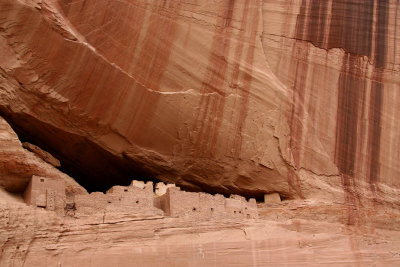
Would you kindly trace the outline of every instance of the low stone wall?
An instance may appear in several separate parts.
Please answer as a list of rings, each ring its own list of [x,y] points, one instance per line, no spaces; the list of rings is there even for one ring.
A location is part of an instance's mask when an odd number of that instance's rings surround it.
[[[212,195],[204,193],[189,192],[181,191],[179,187],[167,188],[167,193],[160,197],[160,206],[167,215],[173,217],[182,217],[205,218],[220,218],[224,217],[229,218],[243,218],[254,219],[258,218],[258,213],[255,199],[250,199],[248,202],[244,197],[233,195],[228,199],[221,195]]]
[[[100,216],[104,221],[104,215],[113,213],[128,214],[147,214],[162,215],[163,211],[167,216],[176,217],[190,217],[196,219],[223,218],[244,218],[253,219],[258,218],[258,213],[255,198],[248,201],[243,197],[234,195],[227,199],[222,195],[214,195],[203,193],[181,191],[179,187],[158,183],[156,189],[158,194],[153,193],[153,182],[146,183],[138,181],[132,181],[131,186],[115,186],[108,190],[105,194],[101,192],[94,192],[90,194],[80,195],[74,195],[73,208],[68,207],[67,215],[80,217],[89,216]],[[64,210],[66,206],[65,186],[62,180],[33,176],[31,181],[25,192],[25,198],[27,203],[33,205],[56,211],[64,215]]]
[[[227,214],[228,217],[243,218],[254,219],[258,218],[257,204],[256,203],[255,199],[251,199],[248,201],[243,197],[236,195],[234,195],[229,198],[226,199],[226,204],[225,206]]]
[[[104,212],[126,212],[139,213],[143,212],[148,213],[154,212],[155,213],[160,214],[154,207],[154,201],[153,184],[149,182],[141,186],[134,180],[131,185],[127,187],[123,186],[115,186],[108,190],[105,194],[101,192],[95,192],[88,195],[79,195],[75,196],[75,207],[76,209],[75,214],[79,216]]]

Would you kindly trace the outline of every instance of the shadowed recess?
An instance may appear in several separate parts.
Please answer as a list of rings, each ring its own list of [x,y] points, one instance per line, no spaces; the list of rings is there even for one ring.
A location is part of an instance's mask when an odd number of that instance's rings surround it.
[[[122,154],[120,157],[112,154],[86,138],[78,135],[61,130],[51,125],[25,114],[14,114],[10,115],[4,114],[0,114],[7,120],[17,134],[22,142],[28,142],[36,145],[50,153],[55,157],[60,160],[61,164],[60,170],[72,177],[89,192],[100,191],[104,192],[115,185],[128,186],[133,179],[138,180],[158,182],[154,178],[156,175],[142,165],[134,162],[130,159],[124,158]]]
[[[163,167],[156,164],[149,165],[124,154],[116,155],[111,153],[97,144],[82,136],[62,130],[47,123],[39,120],[29,115],[21,113],[10,113],[0,110],[0,116],[6,119],[18,136],[21,142],[28,142],[35,145],[48,152],[62,163],[58,169],[73,178],[89,192],[105,192],[115,185],[128,186],[132,180],[151,181],[156,183],[161,181],[155,177],[163,177],[164,182],[174,183],[185,191],[196,192],[206,192],[210,194],[223,194],[226,198],[233,194],[241,195],[247,198],[256,198],[258,202],[263,200],[265,190],[244,190],[229,186],[220,187],[211,185],[205,182],[197,182],[198,177],[193,177],[190,173],[183,174],[175,173],[174,170]],[[282,198],[287,199],[292,197],[279,192]],[[168,177],[163,176],[168,172]],[[205,164],[199,167],[204,168]],[[201,174],[201,169],[197,172]]]

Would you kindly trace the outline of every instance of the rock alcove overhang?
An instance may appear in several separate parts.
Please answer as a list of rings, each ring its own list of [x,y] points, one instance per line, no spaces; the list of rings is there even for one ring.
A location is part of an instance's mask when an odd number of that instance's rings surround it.
[[[1,112],[0,114],[7,120],[22,142],[28,142],[38,146],[60,160],[61,164],[60,170],[72,177],[89,192],[101,191],[104,192],[115,185],[128,186],[132,180],[140,180],[157,182],[157,173],[148,169],[141,164],[133,161],[123,155],[115,155],[86,138],[57,128],[50,124],[41,121],[29,115],[21,113],[7,113]]]
[[[149,163],[138,162],[127,156],[113,154],[87,138],[83,136],[77,135],[58,128],[25,113],[10,113],[0,109],[0,115],[6,119],[16,133],[22,142],[28,142],[38,146],[51,154],[61,162],[60,170],[73,178],[89,192],[105,192],[113,186],[117,185],[128,186],[132,180],[151,181],[155,183],[160,181],[156,177],[162,177],[168,172],[169,177],[174,177],[174,172],[157,167],[156,164],[149,166]],[[256,192],[240,191],[236,188],[222,187],[213,187],[204,183],[200,184],[196,182],[196,177],[192,177],[193,174],[188,174],[182,179],[178,179],[179,174],[176,174],[176,180],[169,180],[163,182],[173,182],[184,190],[189,191],[204,192],[212,194],[220,193],[227,197],[231,194],[238,194],[248,198],[255,198],[259,201],[262,201],[265,192],[261,190]],[[282,199],[286,199],[286,196],[281,194]]]

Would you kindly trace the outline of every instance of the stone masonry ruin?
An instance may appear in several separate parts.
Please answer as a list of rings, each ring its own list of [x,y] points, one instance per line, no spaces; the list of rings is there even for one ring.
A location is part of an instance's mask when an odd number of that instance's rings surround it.
[[[26,204],[54,211],[61,215],[65,215],[77,217],[94,216],[98,215],[104,219],[104,214],[109,213],[139,214],[156,215],[164,215],[172,217],[188,217],[198,219],[238,218],[257,219],[258,215],[256,200],[251,198],[248,202],[244,197],[236,195],[226,198],[222,195],[213,195],[201,192],[191,192],[181,191],[180,188],[172,184],[157,183],[154,189],[153,182],[132,181],[131,185],[127,186],[114,186],[105,193],[99,192],[93,192],[89,194],[77,194],[67,201],[64,182],[59,179],[48,178],[36,176],[32,176],[31,181],[25,191],[24,196]]]
[[[162,215],[162,212],[154,207],[154,203],[153,182],[141,183],[137,181],[132,181],[131,185],[126,187],[124,186],[115,186],[108,190],[105,194],[101,192],[96,192],[86,195],[76,195],[74,199],[75,209],[75,213],[78,217],[97,213],[112,212],[150,213],[156,215]]]
[[[167,193],[160,197],[160,207],[168,216],[175,217],[184,217],[186,216],[198,218],[219,218],[223,217],[230,218],[243,218],[254,219],[258,218],[257,206],[255,199],[251,199],[248,201],[243,197],[237,195],[233,195],[229,198],[226,198],[222,195],[212,195],[202,192],[198,193],[181,191],[179,187],[172,187],[167,189]]]
[[[63,214],[66,203],[66,198],[64,180],[41,177],[33,175],[24,193],[24,199],[27,204],[38,207],[48,210],[54,211],[59,214]]]

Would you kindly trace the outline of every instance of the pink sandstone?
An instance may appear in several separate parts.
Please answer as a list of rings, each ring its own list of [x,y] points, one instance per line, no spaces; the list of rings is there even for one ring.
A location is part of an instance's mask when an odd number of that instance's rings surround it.
[[[27,142],[22,143],[22,145],[24,148],[32,152],[42,159],[46,162],[54,166],[55,167],[60,167],[61,165],[60,161],[55,158],[49,153],[41,149],[37,146],[34,145]]]
[[[399,264],[400,196],[400,95],[399,2],[394,0],[297,0],[212,1],[86,0],[0,0],[0,116],[0,160],[0,266],[80,266],[104,266],[157,265],[196,266],[234,264],[245,266],[286,265],[391,266]],[[26,206],[20,195],[26,188],[32,175],[62,180],[66,186],[66,204],[70,203],[73,195],[88,195],[76,180],[90,191],[105,190],[116,184],[125,184],[138,177],[156,178],[187,190],[257,197],[278,193],[281,200],[258,205],[259,221],[232,219],[199,223],[193,218],[172,218],[163,215],[111,212],[100,218],[89,216],[73,219],[52,212]],[[61,161],[61,169],[74,177],[76,181],[35,154],[25,150],[9,123],[23,141],[27,140]]]
[[[64,181],[66,185],[68,194],[81,194],[87,191],[67,175],[61,172],[53,166],[47,163],[29,151],[24,149],[16,134],[3,118],[0,117],[0,186],[10,192],[18,192],[22,193],[25,189],[30,181],[32,175],[36,175],[56,178]]]
[[[163,2],[94,0],[80,1],[47,0],[41,1],[25,1],[2,0],[0,13],[2,61],[1,66],[1,110],[22,135],[29,136],[55,153],[57,157],[84,177],[84,186],[96,178],[101,184],[111,183],[105,176],[113,176],[116,181],[127,182],[132,172],[175,183],[188,189],[259,196],[269,192],[278,192],[286,198],[319,197],[321,187],[337,197],[339,191],[367,190],[374,194],[384,189],[381,184],[399,189],[400,162],[398,153],[392,149],[400,144],[396,121],[398,117],[399,59],[396,38],[398,3],[393,0],[363,5],[361,10],[353,9],[352,1],[299,1],[295,3],[286,0],[245,2],[222,0],[216,5],[174,1]]]

